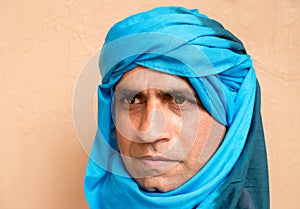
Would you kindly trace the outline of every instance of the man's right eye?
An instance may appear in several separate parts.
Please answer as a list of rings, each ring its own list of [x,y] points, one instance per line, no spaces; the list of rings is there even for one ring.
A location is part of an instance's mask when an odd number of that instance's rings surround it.
[[[141,101],[138,97],[134,96],[136,97],[126,97],[122,99],[122,103],[127,105],[140,104],[141,102]]]
[[[134,98],[123,98],[123,103],[126,104],[130,105],[133,104],[138,103],[138,102],[137,98],[133,97]]]

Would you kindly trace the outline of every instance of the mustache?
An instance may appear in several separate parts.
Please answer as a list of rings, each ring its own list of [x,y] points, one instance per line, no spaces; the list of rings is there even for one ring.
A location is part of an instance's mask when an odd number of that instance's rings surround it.
[[[189,153],[192,147],[192,144],[189,146],[178,145],[177,143],[171,145],[167,143],[132,143],[127,157],[143,159],[151,158],[149,159],[154,160],[165,160],[176,161],[180,161],[184,160]]]

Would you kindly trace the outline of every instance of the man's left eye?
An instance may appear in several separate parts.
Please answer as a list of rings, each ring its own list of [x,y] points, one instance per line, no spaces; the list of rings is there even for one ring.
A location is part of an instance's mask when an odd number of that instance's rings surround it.
[[[168,94],[164,95],[164,101],[169,103],[171,104],[182,105],[187,102],[187,100],[184,96],[176,95],[175,95]]]
[[[173,97],[173,99],[175,103],[181,105],[179,104],[183,104],[186,100],[185,98],[180,96],[175,96],[177,97]]]

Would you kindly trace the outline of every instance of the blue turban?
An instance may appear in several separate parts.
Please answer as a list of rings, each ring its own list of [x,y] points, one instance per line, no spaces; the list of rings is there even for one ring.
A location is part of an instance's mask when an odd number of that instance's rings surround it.
[[[180,7],[162,7],[131,16],[116,24],[109,31],[102,49],[99,64],[102,76],[102,83],[98,89],[98,129],[88,163],[85,178],[85,193],[89,205],[91,209],[138,208],[166,208],[178,209],[189,208],[246,208],[269,209],[269,193],[267,164],[265,146],[260,111],[260,92],[252,62],[242,43],[219,23],[198,12],[198,10],[190,10]],[[227,127],[227,131],[222,143],[212,157],[198,173],[187,182],[174,190],[164,193],[143,191],[125,170],[116,142],[115,127],[111,114],[111,110],[115,84],[119,81],[123,74],[138,66],[142,66],[162,72],[187,78],[207,111],[218,121]]]

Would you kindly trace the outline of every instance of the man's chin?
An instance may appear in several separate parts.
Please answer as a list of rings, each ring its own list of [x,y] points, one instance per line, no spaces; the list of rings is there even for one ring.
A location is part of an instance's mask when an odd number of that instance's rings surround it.
[[[180,163],[176,161],[152,161],[142,160],[144,161],[139,160],[135,160],[135,161],[130,163],[129,166],[127,163],[126,168],[127,170],[130,174],[132,178],[137,179],[141,179],[158,178],[174,168]]]
[[[176,188],[173,188],[171,182],[167,181],[167,180],[160,176],[151,176],[153,177],[137,178],[135,180],[142,189],[148,192],[167,192],[172,190]]]

